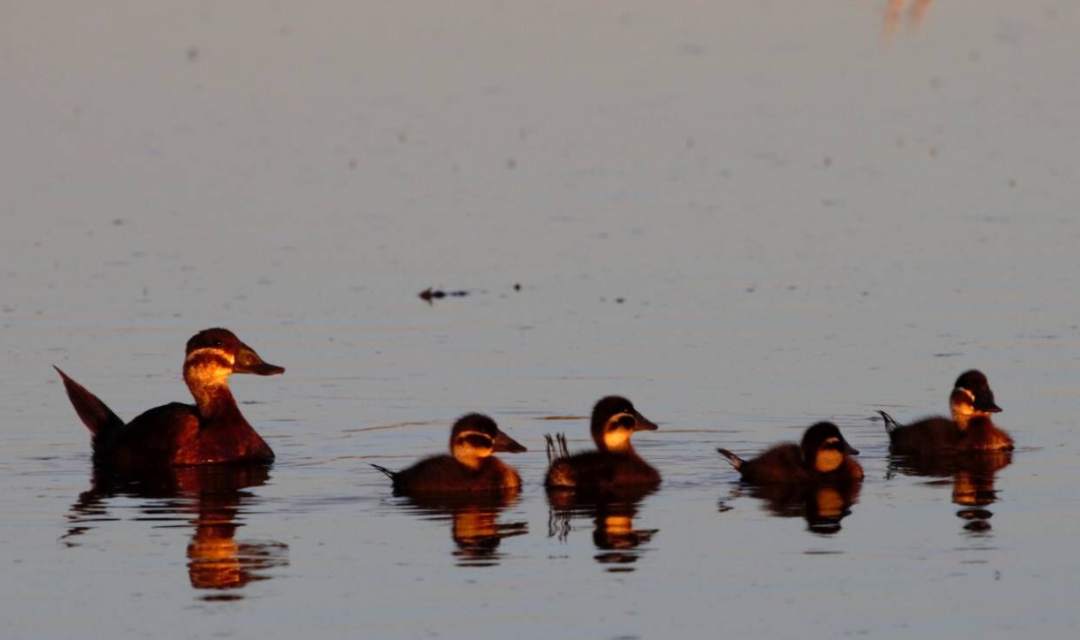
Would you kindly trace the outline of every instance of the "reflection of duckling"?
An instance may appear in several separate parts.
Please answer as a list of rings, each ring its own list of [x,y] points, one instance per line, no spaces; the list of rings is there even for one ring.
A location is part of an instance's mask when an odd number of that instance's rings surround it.
[[[952,501],[963,508],[957,512],[957,516],[967,521],[963,529],[972,532],[982,532],[990,529],[989,519],[994,515],[986,507],[996,501],[997,493],[995,487],[996,473],[1010,464],[1012,453],[1008,451],[984,451],[984,452],[929,455],[900,455],[891,457],[889,465],[891,471],[896,470],[909,475],[932,477],[952,477]]]
[[[496,559],[498,546],[504,538],[521,535],[528,533],[528,526],[526,522],[502,523],[498,521],[499,511],[479,506],[472,506],[457,511],[453,514],[452,537],[458,548],[457,556],[461,559],[461,564],[476,566],[493,563],[487,562]]]
[[[772,483],[752,486],[749,491],[751,495],[764,501],[766,509],[775,516],[790,518],[795,517],[802,517],[807,521],[808,529],[816,533],[831,534],[841,531],[840,521],[851,513],[850,509],[857,501],[862,482],[824,483],[799,484],[795,483]]]
[[[879,411],[884,421],[890,440],[890,448],[893,453],[929,454],[948,451],[1005,451],[1014,449],[1013,440],[1008,434],[993,424],[990,414],[1002,411],[996,404],[986,376],[978,370],[970,370],[959,376],[950,395],[951,419],[940,417],[927,418],[908,425],[900,425],[887,413]]]
[[[836,425],[823,421],[807,429],[800,444],[785,443],[774,446],[752,460],[744,460],[726,449],[717,449],[741,475],[743,480],[752,484],[800,484],[831,483],[838,484],[861,481],[863,474],[862,466],[849,456],[859,454],[845,440]]]
[[[453,425],[449,444],[451,455],[440,455],[427,458],[406,469],[396,472],[377,465],[371,465],[392,479],[395,495],[452,493],[457,492],[496,492],[508,488],[518,488],[522,482],[516,471],[493,456],[494,452],[523,452],[527,449],[499,430],[493,419],[475,412],[462,417]]]
[[[196,334],[187,342],[183,376],[196,401],[195,405],[172,403],[148,410],[126,424],[98,398],[58,369],[69,397],[79,416],[92,433],[95,464],[130,469],[154,470],[163,465],[194,465],[240,461],[271,462],[275,458],[273,452],[242,415],[228,386],[228,377],[234,373],[273,375],[283,373],[283,368],[263,361],[258,354],[226,329],[208,329]]]
[[[564,436],[558,436],[558,451],[549,435],[548,440],[548,453],[550,465],[545,480],[546,486],[550,489],[606,490],[615,487],[636,485],[655,486],[661,482],[660,474],[637,454],[631,443],[631,437],[637,431],[656,430],[657,426],[639,413],[628,399],[616,396],[609,396],[600,400],[593,409],[591,420],[591,434],[598,450],[570,455],[567,450]]]
[[[497,563],[498,549],[502,539],[528,533],[528,526],[526,522],[503,523],[498,520],[500,513],[516,501],[520,492],[517,487],[509,487],[500,491],[489,493],[467,493],[436,495],[421,494],[410,496],[409,502],[424,512],[451,517],[451,536],[457,547],[455,554],[461,566],[489,566]]]
[[[593,541],[598,549],[615,551],[632,549],[649,542],[659,529],[635,529],[633,519],[636,514],[636,508],[618,503],[608,503],[598,506],[594,523]]]
[[[610,489],[603,492],[559,491],[549,491],[548,496],[551,512],[549,518],[549,535],[565,539],[570,531],[570,519],[583,516],[591,518],[594,524],[593,541],[599,552],[594,558],[601,564],[619,565],[613,571],[631,571],[626,565],[636,562],[639,554],[638,547],[649,542],[659,529],[634,529],[634,520],[641,500],[656,490],[656,486],[629,485]]]

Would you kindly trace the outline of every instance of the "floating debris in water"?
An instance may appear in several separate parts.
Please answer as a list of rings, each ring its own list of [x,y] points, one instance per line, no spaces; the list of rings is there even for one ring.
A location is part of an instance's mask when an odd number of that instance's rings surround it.
[[[430,304],[436,299],[440,299],[448,297],[464,297],[469,295],[469,291],[465,290],[457,290],[447,291],[440,289],[436,289],[429,287],[418,294],[420,298]]]

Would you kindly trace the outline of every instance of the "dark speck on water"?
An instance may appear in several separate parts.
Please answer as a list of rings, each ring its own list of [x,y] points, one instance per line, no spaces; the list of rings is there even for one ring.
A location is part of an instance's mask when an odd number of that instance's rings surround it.
[[[468,290],[452,290],[448,291],[440,289],[435,289],[430,287],[418,293],[418,297],[430,303],[435,300],[450,297],[465,297],[471,294]]]

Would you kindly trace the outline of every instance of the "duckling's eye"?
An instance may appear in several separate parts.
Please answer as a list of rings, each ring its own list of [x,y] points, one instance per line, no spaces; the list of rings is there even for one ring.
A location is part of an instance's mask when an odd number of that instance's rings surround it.
[[[630,428],[635,427],[636,421],[633,417],[628,415],[623,415],[625,416],[620,417],[616,424],[626,428]]]

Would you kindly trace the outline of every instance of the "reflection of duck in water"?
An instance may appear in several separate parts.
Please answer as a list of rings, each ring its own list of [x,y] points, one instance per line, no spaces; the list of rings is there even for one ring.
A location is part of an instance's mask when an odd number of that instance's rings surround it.
[[[850,508],[857,500],[863,474],[862,466],[851,457],[859,452],[848,444],[837,427],[833,423],[823,422],[814,425],[807,429],[800,444],[784,443],[770,448],[756,458],[745,460],[725,449],[717,449],[740,473],[743,482],[752,486],[751,494],[764,500],[768,509],[776,515],[787,517],[802,515],[806,519],[811,530],[821,533],[834,533],[840,529],[840,521],[850,513]]]
[[[515,470],[494,457],[495,452],[523,452],[527,449],[500,430],[492,419],[482,414],[472,413],[459,418],[452,427],[449,444],[451,454],[429,457],[402,471],[393,471],[378,465],[371,465],[391,479],[395,495],[474,493],[498,493],[506,489],[518,489],[521,484],[520,477]]]
[[[269,476],[268,468],[257,465],[215,465],[165,468],[155,474],[126,477],[110,475],[101,470],[94,470],[91,489],[81,494],[69,517],[72,525],[64,539],[69,546],[76,546],[74,539],[92,530],[107,511],[107,502],[113,497],[132,497],[146,500],[141,509],[159,519],[173,517],[190,522],[195,528],[187,550],[189,578],[193,588],[225,590],[241,588],[250,582],[270,578],[262,573],[268,569],[288,564],[288,546],[283,543],[240,541],[235,540],[236,529],[243,525],[241,515],[258,500],[244,489],[264,485]]]
[[[830,534],[839,532],[841,528],[840,521],[851,513],[850,509],[858,500],[861,483],[855,482],[836,485],[814,483],[810,485],[790,484],[771,484],[752,486],[748,489],[751,495],[764,501],[766,509],[774,515],[781,517],[803,517],[806,521],[809,529],[815,533]]]
[[[627,399],[614,395],[599,400],[592,411],[590,431],[598,451],[588,451],[570,455],[566,445],[565,437],[559,434],[556,441],[548,437],[549,468],[544,482],[550,491],[572,489],[590,491],[602,491],[613,488],[633,486],[656,487],[661,483],[660,474],[637,454],[631,443],[631,436],[638,431],[656,430],[657,426],[639,413]]]
[[[175,402],[148,410],[126,424],[98,398],[58,369],[68,395],[79,417],[91,432],[95,464],[127,470],[154,470],[167,465],[196,465],[229,462],[271,462],[275,458],[272,450],[244,418],[228,386],[229,375],[236,373],[247,373],[266,376],[284,373],[283,368],[263,361],[255,351],[242,342],[230,331],[218,328],[201,331],[188,341],[183,371],[184,378],[196,402],[192,405]]]
[[[970,370],[959,376],[950,395],[951,418],[937,416],[923,419],[907,425],[900,425],[887,413],[879,410],[889,436],[891,452],[898,454],[932,455],[950,452],[1005,451],[1014,449],[1013,440],[1007,433],[994,425],[990,415],[1002,411],[995,402],[993,393],[984,374],[977,370]]]
[[[458,559],[459,566],[492,566],[497,564],[500,557],[498,550],[502,539],[528,533],[528,526],[526,522],[501,523],[498,519],[500,514],[518,500],[519,488],[511,487],[500,492],[488,493],[464,493],[456,495],[416,495],[409,498],[409,503],[422,513],[432,515],[440,519],[447,517],[451,518],[451,536],[457,547],[454,554]]]
[[[928,477],[952,477],[952,502],[963,507],[957,511],[957,516],[967,521],[964,529],[971,532],[983,532],[991,529],[989,521],[993,513],[985,507],[996,501],[997,493],[995,487],[996,473],[1012,463],[1011,451],[987,451],[970,453],[931,455],[895,455],[890,458],[889,467],[890,472],[899,472],[908,475]]]
[[[610,488],[602,492],[548,491],[548,498],[551,511],[549,517],[549,535],[565,540],[572,528],[571,521],[576,518],[591,518],[593,522],[593,541],[599,552],[595,557],[597,562],[613,566],[609,571],[631,571],[632,567],[625,566],[636,562],[640,554],[637,547],[649,542],[659,529],[634,529],[634,521],[641,501],[648,495],[654,492],[656,488],[639,485],[619,488]]]

